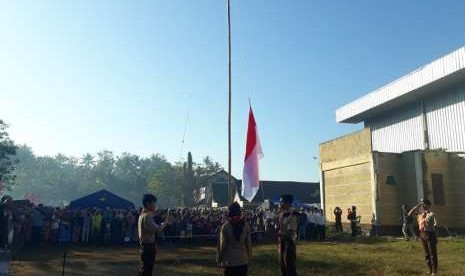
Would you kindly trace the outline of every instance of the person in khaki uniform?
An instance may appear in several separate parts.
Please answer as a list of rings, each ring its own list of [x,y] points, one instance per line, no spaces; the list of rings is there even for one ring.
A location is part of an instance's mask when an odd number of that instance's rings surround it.
[[[296,246],[295,242],[297,237],[298,220],[297,219],[296,213],[291,207],[293,200],[293,195],[282,195],[280,198],[280,211],[278,217],[278,245],[280,257],[280,263],[282,274],[284,276],[297,276],[296,267]]]
[[[139,217],[138,224],[138,229],[139,239],[141,246],[140,255],[140,259],[141,263],[138,275],[141,276],[152,276],[155,262],[156,254],[156,235],[160,236],[163,235],[163,230],[167,225],[167,223],[164,223],[160,226],[155,223],[153,219],[153,216],[156,210],[155,204],[157,199],[154,195],[150,194],[145,194],[143,197],[143,210]]]
[[[420,234],[420,240],[422,243],[424,249],[425,259],[429,268],[430,275],[437,275],[438,264],[437,249],[437,236],[435,230],[437,223],[435,215],[431,210],[431,203],[428,199],[423,199],[422,202],[413,207],[408,213],[409,217],[416,213],[417,215],[418,222]],[[420,207],[423,208],[421,212],[419,211]]]
[[[251,233],[249,225],[241,215],[241,207],[236,201],[229,206],[229,211],[228,220],[222,225],[220,235],[217,258],[217,262],[220,266],[225,268],[224,271],[225,276],[247,276],[248,265],[251,259],[252,254],[251,245]]]

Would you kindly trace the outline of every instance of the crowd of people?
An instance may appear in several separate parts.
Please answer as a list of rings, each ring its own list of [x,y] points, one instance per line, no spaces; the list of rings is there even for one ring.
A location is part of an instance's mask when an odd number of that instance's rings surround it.
[[[8,208],[9,212],[5,221],[6,229],[5,233],[10,233],[12,241],[8,242],[19,245],[60,244],[93,244],[114,245],[138,242],[137,223],[141,210],[105,209],[89,208],[75,209],[45,206],[41,204],[35,206],[27,201],[12,201]],[[164,221],[169,222],[159,239],[159,243],[173,244],[198,240],[216,240],[218,236],[221,226],[227,218],[227,210],[223,209],[203,208],[179,208],[175,209],[158,209],[153,217],[154,221],[159,224]],[[298,220],[298,240],[325,240],[326,222],[322,210],[315,208],[296,209]],[[276,209],[267,210],[253,209],[243,211],[244,218],[250,226],[253,240],[269,239],[276,239],[277,223]]]
[[[25,203],[19,205],[12,203],[9,208],[9,214],[6,221],[8,232],[11,235],[9,243],[15,245],[37,245],[45,243],[50,244],[65,244],[69,243],[76,244],[86,244],[90,243],[101,244],[119,244],[138,241],[137,232],[137,224],[138,212],[135,210],[128,210],[106,209],[102,210],[93,208],[77,209],[50,207],[42,205],[34,206],[30,203]]]
[[[224,247],[224,236],[232,237],[243,246],[251,241],[266,237],[273,239],[277,237],[280,248],[282,270],[288,275],[295,275],[295,241],[300,240],[325,240],[326,222],[323,210],[316,208],[289,208],[293,198],[287,195],[280,205],[280,210],[272,209],[264,211],[259,209],[246,210],[234,205],[228,209],[198,208],[154,209],[147,214],[147,209],[132,210],[87,208],[81,209],[60,208],[41,205],[35,206],[27,201],[13,201],[11,197],[6,196],[1,199],[0,210],[0,248],[16,245],[28,244],[33,245],[46,244],[85,244],[90,243],[108,245],[128,243],[144,243],[141,231],[141,219],[145,213],[150,220],[149,225],[154,225],[161,231],[154,236],[159,241],[154,241],[152,245],[160,242],[169,243],[190,242],[194,239],[205,240],[219,240]],[[402,230],[407,240],[410,235],[421,240],[425,251],[425,258],[432,275],[437,272],[437,239],[435,231],[436,221],[434,213],[430,211],[431,202],[424,200],[412,208],[402,205]],[[352,235],[356,235],[360,218],[357,214],[356,206],[347,209],[347,219],[351,222]],[[335,231],[342,231],[342,210],[337,206],[333,212],[335,216]],[[236,268],[246,273],[245,261],[241,259]],[[227,248],[220,247],[224,255],[219,261],[225,264]],[[244,247],[243,257],[251,255],[249,246]],[[418,220],[418,235],[413,226],[416,216]],[[229,223],[232,228],[228,230],[224,227]],[[152,205],[157,201],[153,196]],[[283,204],[288,206],[282,210]],[[250,241],[246,236],[250,235]]]
[[[297,239],[301,241],[305,241],[326,240],[326,219],[322,209],[314,207],[306,207],[304,208],[295,208],[295,214],[297,218],[298,229],[297,234]],[[260,213],[264,224],[264,233],[270,240],[276,237],[278,228],[277,221],[278,217],[277,216],[278,209],[272,209],[267,211]]]
[[[4,244],[25,245],[54,244],[94,244],[113,245],[138,242],[137,223],[141,210],[105,209],[89,208],[75,209],[45,206],[41,204],[35,206],[30,202],[21,200],[17,201],[10,200],[3,205],[5,212],[1,223],[5,240]],[[190,242],[194,240],[216,240],[221,226],[227,218],[227,211],[223,209],[201,208],[178,208],[176,209],[159,209],[153,217],[154,221],[159,224],[163,221],[171,222],[164,229],[163,235],[159,236],[159,243],[169,243]],[[266,236],[273,237],[275,222],[270,220],[273,213],[259,210],[244,210],[244,217],[251,228],[253,240],[258,240]]]
[[[175,209],[163,209],[155,211],[154,219],[156,223],[160,225],[163,221],[170,222],[164,227],[163,236],[160,237],[164,243],[168,243],[189,242],[193,240],[216,240],[218,236],[221,226],[227,218],[227,211],[224,209],[202,208],[179,208]],[[244,212],[244,218],[251,227],[252,235],[254,240],[258,239],[263,236],[265,231],[264,212],[257,210],[248,210]]]
[[[305,240],[309,241],[314,240],[326,240],[326,219],[322,209],[314,208],[305,208],[297,212],[298,228],[297,236],[298,240]]]

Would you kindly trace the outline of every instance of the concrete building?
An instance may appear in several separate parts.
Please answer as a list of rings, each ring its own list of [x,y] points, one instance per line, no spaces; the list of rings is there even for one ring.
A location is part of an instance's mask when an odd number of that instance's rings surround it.
[[[422,198],[430,198],[441,225],[458,231],[465,228],[465,58],[465,48],[461,48],[384,86],[336,110],[336,120],[340,123],[364,123],[364,128],[360,131],[320,144],[322,204],[325,208],[329,220],[334,220],[331,211],[337,205],[345,210],[348,206],[357,205],[363,227],[369,227],[374,218],[385,233],[400,231],[400,208],[402,204],[414,205]]]

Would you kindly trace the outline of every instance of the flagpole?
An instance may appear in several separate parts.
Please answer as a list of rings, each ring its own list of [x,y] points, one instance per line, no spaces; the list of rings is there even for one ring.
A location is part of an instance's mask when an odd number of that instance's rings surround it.
[[[230,0],[227,1],[228,24],[228,80],[229,88],[228,99],[229,97],[228,106],[228,201],[230,205],[233,201],[233,192],[231,184],[231,173],[232,168],[231,155],[232,150],[231,149],[231,103],[232,95],[231,97],[232,92],[231,85],[231,29],[230,6]]]

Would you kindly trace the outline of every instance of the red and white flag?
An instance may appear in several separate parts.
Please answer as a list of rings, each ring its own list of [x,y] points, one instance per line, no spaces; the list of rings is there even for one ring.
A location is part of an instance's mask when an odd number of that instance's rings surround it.
[[[256,124],[253,112],[250,106],[249,114],[247,135],[246,152],[244,163],[241,195],[250,202],[252,201],[256,194],[259,188],[260,181],[259,172],[259,161],[263,156],[263,154],[259,138]]]

